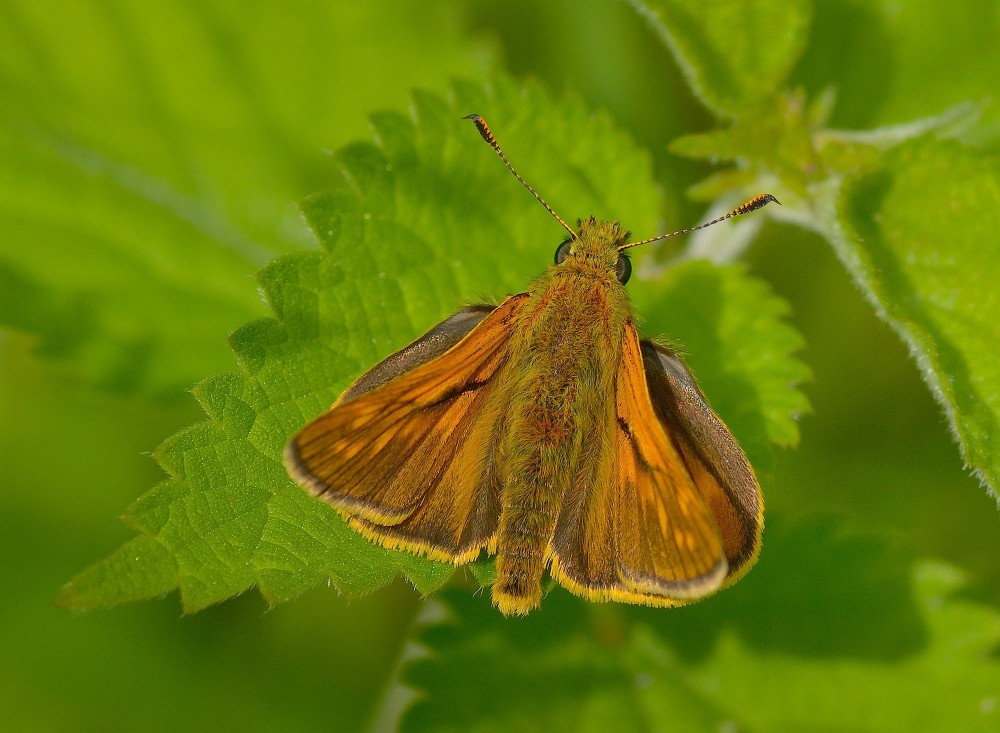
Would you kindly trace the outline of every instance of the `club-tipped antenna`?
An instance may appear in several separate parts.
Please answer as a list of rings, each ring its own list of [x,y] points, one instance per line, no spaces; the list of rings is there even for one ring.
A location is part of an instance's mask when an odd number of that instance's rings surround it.
[[[620,251],[637,246],[654,242],[706,228],[729,219],[753,212],[772,202],[780,205],[780,201],[770,194],[759,194],[725,215],[699,225],[679,230],[647,239],[622,245],[617,249]]]
[[[484,118],[477,114],[471,114],[463,118],[473,121],[482,138],[493,148],[507,168],[514,176],[531,194],[534,198],[542,204],[545,208],[570,234],[573,239],[577,239],[577,234],[527,182],[521,177],[508,160],[502,150]]]

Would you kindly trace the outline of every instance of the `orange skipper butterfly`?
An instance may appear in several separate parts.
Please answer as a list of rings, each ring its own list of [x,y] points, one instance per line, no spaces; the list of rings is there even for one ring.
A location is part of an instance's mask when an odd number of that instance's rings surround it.
[[[359,533],[382,545],[457,564],[470,563],[484,549],[497,560],[491,599],[503,614],[526,614],[540,604],[544,570],[572,592],[588,599],[671,607],[700,599],[738,580],[758,557],[764,505],[754,471],[733,436],[709,406],[677,351],[638,336],[625,286],[632,270],[626,249],[705,227],[759,209],[776,198],[764,193],[712,222],[635,243],[617,222],[581,220],[571,229],[513,169],[482,116],[470,115],[481,135],[515,176],[568,232],[549,268],[522,293],[510,296],[497,306],[479,305],[463,309],[372,368],[345,391],[330,410],[306,426],[288,443],[284,461],[291,476],[311,493],[334,506]]]

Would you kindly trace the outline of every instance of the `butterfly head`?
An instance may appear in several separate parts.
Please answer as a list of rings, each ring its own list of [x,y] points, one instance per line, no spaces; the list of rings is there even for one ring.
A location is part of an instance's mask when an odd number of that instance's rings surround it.
[[[760,194],[731,211],[705,223],[634,242],[627,242],[629,233],[622,230],[618,222],[597,221],[593,216],[586,220],[578,220],[577,231],[573,230],[533,188],[520,176],[507,159],[485,120],[478,113],[464,117],[474,123],[481,136],[494,150],[511,173],[558,222],[570,234],[556,250],[555,264],[566,272],[585,273],[598,277],[606,277],[612,274],[620,284],[626,283],[631,273],[631,264],[624,250],[637,246],[659,241],[709,227],[726,220],[752,212],[770,203],[781,204],[772,194]]]
[[[619,250],[629,238],[629,232],[623,230],[618,222],[600,221],[591,216],[590,219],[578,219],[576,235],[568,237],[560,244],[555,253],[555,264],[579,271],[580,269],[591,270],[604,275],[613,274],[619,283],[624,284],[628,281],[632,271],[630,259]]]

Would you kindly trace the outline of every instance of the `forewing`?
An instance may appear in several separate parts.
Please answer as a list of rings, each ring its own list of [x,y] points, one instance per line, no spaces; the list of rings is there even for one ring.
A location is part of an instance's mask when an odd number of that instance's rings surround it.
[[[288,444],[285,461],[290,473],[307,489],[345,513],[353,526],[385,546],[403,549],[454,562],[470,561],[495,534],[499,513],[499,487],[491,456],[498,424],[502,419],[503,405],[498,392],[523,296],[512,296],[490,313],[463,311],[431,331],[428,335],[379,364],[348,389],[329,411],[308,425]]]
[[[437,325],[427,333],[407,346],[384,359],[355,381],[338,399],[336,404],[340,404],[381,387],[397,377],[422,365],[438,357],[454,346],[495,309],[493,305],[474,305],[463,309]]]
[[[763,502],[759,486],[750,463],[727,427],[708,405],[695,380],[677,353],[669,348],[644,340],[641,345],[650,397],[657,415],[672,438],[699,492],[712,514],[721,536],[730,571],[725,584],[733,583],[753,564],[759,551],[763,519]]]
[[[675,605],[708,595],[720,587],[728,568],[716,523],[673,441],[654,411],[649,395],[638,338],[632,325],[626,325],[615,395],[604,418],[599,419],[570,496],[566,497],[552,544],[553,575],[572,591],[596,600],[615,600],[652,605]]]

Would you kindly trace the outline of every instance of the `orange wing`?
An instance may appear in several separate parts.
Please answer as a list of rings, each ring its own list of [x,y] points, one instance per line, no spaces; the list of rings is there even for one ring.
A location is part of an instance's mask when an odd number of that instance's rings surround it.
[[[573,592],[593,600],[613,600],[659,606],[678,605],[710,594],[724,584],[729,568],[719,525],[702,489],[702,472],[691,470],[685,459],[686,447],[678,447],[678,438],[656,414],[650,392],[638,337],[632,325],[626,326],[615,399],[608,401],[607,413],[598,419],[586,444],[592,446],[580,464],[573,489],[566,496],[551,546],[553,576]]]
[[[452,346],[462,326],[447,328],[451,318],[422,339],[375,367],[344,393],[331,410],[304,428],[287,446],[285,462],[291,474],[309,490],[344,513],[353,527],[385,546],[407,550],[454,563],[470,562],[496,533],[500,509],[500,485],[491,449],[505,417],[501,374],[507,362],[511,337],[524,297],[512,296],[482,319]]]

